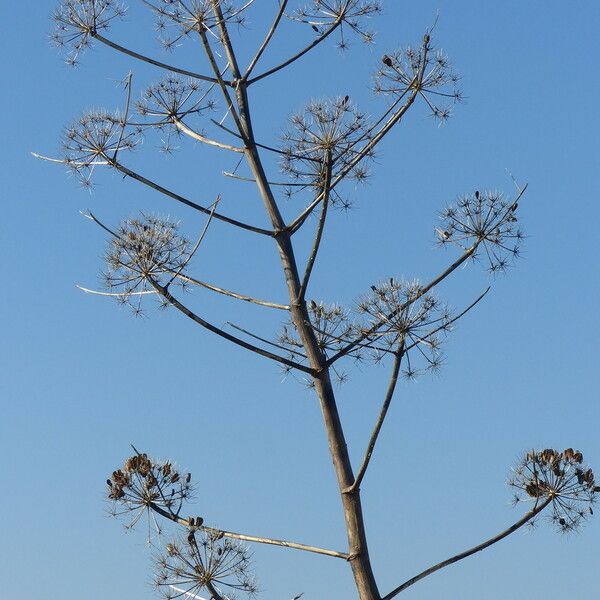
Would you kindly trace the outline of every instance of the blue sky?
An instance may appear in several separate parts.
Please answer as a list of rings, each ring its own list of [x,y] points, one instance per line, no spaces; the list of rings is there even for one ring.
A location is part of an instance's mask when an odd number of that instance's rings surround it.
[[[437,291],[453,307],[465,306],[491,283],[491,294],[455,327],[444,350],[448,359],[439,375],[401,384],[362,490],[373,565],[384,592],[424,568],[496,533],[519,518],[504,480],[520,452],[539,447],[579,447],[592,467],[600,468],[597,338],[600,240],[597,227],[599,114],[597,109],[600,6],[594,2],[386,1],[384,15],[371,23],[378,34],[372,48],[355,43],[342,55],[330,44],[253,91],[256,130],[267,143],[275,143],[289,115],[314,98],[347,94],[370,115],[386,106],[369,92],[381,54],[417,41],[440,13],[434,36],[461,75],[465,101],[442,128],[418,105],[381,146],[368,184],[350,192],[356,209],[333,215],[309,297],[350,304],[372,284],[389,276],[427,279],[443,269],[456,254],[435,247],[436,214],[459,195],[478,189],[514,189],[506,170],[530,187],[520,209],[527,236],[523,257],[507,275],[490,279],[480,265],[467,265]],[[91,195],[60,167],[32,159],[30,151],[57,156],[62,129],[86,107],[121,108],[124,94],[117,84],[132,69],[136,96],[161,74],[96,45],[83,56],[81,66],[70,70],[49,43],[51,1],[4,8],[2,123],[3,194],[5,211],[0,227],[4,272],[0,389],[4,405],[0,428],[5,491],[0,500],[3,544],[0,574],[7,594],[24,599],[144,599],[156,594],[150,587],[152,551],[143,529],[124,535],[121,524],[107,517],[103,481],[128,456],[130,443],[157,457],[169,457],[193,474],[198,489],[192,512],[216,527],[343,549],[346,536],[317,402],[302,385],[273,366],[198,329],[173,311],[150,310],[139,320],[112,302],[80,293],[74,284],[97,287],[105,236],[78,212],[89,208],[112,225],[143,210],[174,216],[190,236],[204,226],[201,218],[112,173],[99,173]],[[564,538],[542,523],[532,534],[520,531],[491,549],[417,584],[404,598],[469,600],[593,598],[600,584],[597,567],[600,526],[593,518],[581,532]],[[223,193],[221,210],[265,222],[251,186],[225,180],[218,173],[236,167],[230,156],[184,141],[171,158],[161,154],[152,138],[131,159],[132,165],[184,192],[207,201]],[[282,301],[284,291],[274,246],[216,224],[193,268],[205,280]],[[302,591],[307,600],[353,598],[350,570],[340,561],[258,546],[253,553],[263,599],[285,600]],[[388,365],[349,368],[350,382],[337,390],[352,456],[359,460],[385,390]],[[271,315],[197,292],[189,300],[217,322],[233,321],[267,335],[278,325]],[[134,0],[127,17],[109,32],[113,39],[163,58],[146,11]],[[247,29],[233,35],[243,52],[256,43],[276,2],[260,0]],[[264,65],[290,53],[311,34],[288,22]],[[168,61],[207,71],[199,47],[178,47]],[[285,205],[286,215],[299,209],[293,200]]]

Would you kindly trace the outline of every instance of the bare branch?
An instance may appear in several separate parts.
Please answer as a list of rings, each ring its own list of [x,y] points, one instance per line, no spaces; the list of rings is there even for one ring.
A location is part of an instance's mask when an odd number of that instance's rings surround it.
[[[278,65],[247,81],[248,85],[251,85],[283,69],[302,57],[322,42],[334,32],[339,27],[343,20],[343,14],[341,14],[331,26],[322,33],[306,47]]]
[[[276,347],[289,353],[296,356],[306,359],[306,355],[298,351],[292,349],[280,344],[278,344],[267,339],[259,336],[227,320],[226,324],[235,329],[253,338],[271,346]]]
[[[232,298],[267,307],[283,310],[289,310],[289,305],[285,305],[263,300],[228,290],[195,278],[180,272],[177,276],[181,280],[191,284],[199,286]]]
[[[237,153],[243,153],[244,149],[219,142],[206,137],[199,133],[191,129],[187,126],[179,119],[173,119],[173,121],[178,130],[179,130],[190,137],[205,144],[214,146]]]
[[[273,22],[264,40],[247,68],[243,78],[247,80],[257,63],[269,44],[284,14],[288,1],[289,0],[280,0],[280,6]]]
[[[96,39],[106,45],[120,52],[144,62],[151,64],[160,68],[196,79],[213,83],[217,83],[217,79],[171,65],[161,62],[131,50],[116,43],[96,32],[90,34]],[[230,87],[232,83],[228,81],[224,83]]]
[[[285,547],[343,559],[347,560],[349,556],[345,553],[321,548],[309,545],[302,544],[290,541],[250,535],[223,530],[205,526],[200,526],[199,529],[208,533],[242,541]],[[175,522],[185,527],[193,527],[188,520],[179,517],[175,514],[168,511],[151,502],[150,508],[165,518]]]
[[[314,239],[313,245],[308,259],[299,294],[299,300],[303,301],[319,248],[326,220],[329,201],[330,186],[332,173],[331,152],[328,150],[325,160],[325,168],[323,189],[322,196],[323,194],[322,208]]]
[[[195,322],[204,328],[229,341],[252,352],[280,363],[292,368],[302,371],[309,374],[314,374],[314,370],[311,368],[248,343],[241,339],[226,332],[205,320],[190,310],[180,302],[163,286],[158,283],[155,279],[148,277],[148,281],[152,286],[166,301]]]
[[[398,379],[402,358],[405,351],[400,347],[395,354],[391,377],[383,404],[378,418],[371,436],[360,468],[352,485],[343,492],[351,494],[359,489],[369,464],[372,454],[385,419],[394,394]]]
[[[390,600],[398,594],[422,579],[443,568],[470,556],[485,549],[503,539],[517,530],[530,521],[543,510],[552,502],[552,497],[548,497],[543,502],[536,506],[519,520],[503,532],[476,546],[434,565],[408,580],[383,597],[382,600]]]
[[[211,215],[211,209],[195,203],[180,195],[133,171],[118,162],[112,162],[111,165],[119,171],[145,185],[175,200],[207,215]],[[214,218],[251,232],[271,237],[275,234],[272,231],[256,227],[231,218],[214,211]]]

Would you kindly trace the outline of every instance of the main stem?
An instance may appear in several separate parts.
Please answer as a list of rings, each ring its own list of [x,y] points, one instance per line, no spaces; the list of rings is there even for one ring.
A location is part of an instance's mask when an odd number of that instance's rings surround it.
[[[314,377],[315,390],[321,406],[330,451],[339,487],[348,537],[350,561],[360,600],[381,600],[371,566],[366,537],[359,488],[349,493],[343,493],[354,483],[354,476],[332,386],[329,370],[310,323],[306,302],[301,296],[301,284],[289,231],[286,230],[281,216],[267,181],[253,138],[249,117],[242,107],[247,105],[246,92],[241,84],[238,90],[241,120],[248,126],[246,157],[256,181],[264,203],[276,232],[275,238],[284,272],[290,300],[290,313],[301,340],[311,368],[317,373]]]
[[[342,502],[349,546],[349,559],[360,600],[381,600],[371,566],[366,537],[359,489],[344,493],[354,482],[354,476],[332,386],[329,370],[310,323],[306,303],[302,296],[302,287],[294,254],[290,231],[286,227],[265,174],[254,137],[250,114],[246,80],[242,79],[220,10],[215,6],[215,11],[219,16],[222,41],[226,51],[234,80],[235,96],[239,114],[240,133],[245,141],[245,157],[255,179],[262,199],[272,224],[289,295],[291,316],[303,344],[310,366],[315,372],[314,378],[315,390],[321,406],[331,456],[336,474]]]

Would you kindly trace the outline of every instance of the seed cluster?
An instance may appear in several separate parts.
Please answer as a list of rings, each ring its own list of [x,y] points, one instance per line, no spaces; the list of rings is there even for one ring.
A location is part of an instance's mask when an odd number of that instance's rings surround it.
[[[312,187],[320,191],[324,188],[326,169],[330,169],[332,181],[342,173],[348,173],[348,177],[358,182],[364,181],[368,176],[368,172],[364,165],[364,161],[373,155],[368,152],[362,157],[364,147],[373,136],[365,115],[357,110],[348,96],[328,100],[311,101],[303,111],[291,117],[291,127],[283,136],[281,169],[284,173],[288,174],[297,190],[290,186],[289,195],[306,187]],[[349,207],[347,203],[339,194],[336,188],[330,192],[330,202],[335,206]]]
[[[509,481],[509,486],[517,490],[514,499],[515,503],[527,500],[532,501],[537,505],[543,500],[550,499],[552,511],[550,520],[562,532],[569,532],[578,528],[593,512],[592,506],[596,500],[596,495],[600,490],[600,486],[596,485],[592,469],[585,465],[582,453],[568,448],[561,452],[551,449],[528,452],[513,470],[514,474]]]
[[[167,599],[177,598],[182,594],[192,597],[207,589],[211,594],[210,587],[220,590],[222,598],[232,598],[229,592],[244,592],[251,596],[257,592],[257,585],[250,573],[250,554],[246,547],[217,533],[191,530],[185,539],[166,544],[166,552],[158,558],[155,580],[155,584],[164,594]]]
[[[401,99],[410,92],[416,92],[421,99],[425,101],[430,111],[431,115],[442,122],[448,119],[452,113],[452,107],[462,99],[462,95],[458,85],[460,78],[452,69],[447,57],[442,50],[435,50],[431,47],[428,34],[419,49],[408,47],[404,50],[384,55],[381,60],[383,65],[376,74],[374,91],[379,94],[389,96],[394,100]]]
[[[369,44],[373,42],[374,33],[365,28],[362,21],[381,12],[381,2],[377,0],[312,0],[311,3],[297,10],[291,17],[294,20],[310,25],[317,34],[321,34],[339,22],[339,40],[337,45],[340,50],[344,50],[349,46],[345,34],[347,29],[358,35],[363,42]]]
[[[489,271],[493,273],[505,271],[509,265],[509,261],[520,256],[520,245],[525,236],[517,224],[518,220],[517,216],[518,202],[506,200],[502,193],[496,191],[476,192],[460,198],[454,206],[450,206],[442,212],[441,218],[444,222],[443,227],[437,228],[436,231],[439,243],[443,245],[452,244],[466,250],[474,244],[478,244],[477,252],[473,257],[481,257],[487,262]]]
[[[68,49],[66,62],[71,65],[76,65],[80,55],[90,44],[90,39],[98,32],[108,29],[113,20],[123,17],[126,11],[125,7],[118,0],[63,0],[54,13],[53,17],[55,28],[51,36],[53,42],[60,48]]]
[[[91,187],[91,177],[95,168],[100,165],[108,165],[121,152],[133,149],[142,143],[141,129],[137,127],[128,127],[122,115],[118,112],[112,113],[102,110],[85,112],[77,121],[68,127],[63,134],[62,147],[64,162],[72,171],[79,175],[83,183]]]
[[[157,508],[165,511],[172,516],[178,515],[185,500],[189,498],[192,490],[190,473],[183,475],[168,461],[158,462],[151,459],[145,454],[138,453],[126,460],[122,468],[114,471],[107,481],[108,491],[108,499],[113,502],[113,515],[131,515],[127,527],[133,527],[144,513],[151,519],[151,509]]]
[[[156,28],[159,33],[161,42],[167,51],[173,49],[179,42],[195,33],[203,35],[208,31],[216,30],[220,19],[215,10],[215,5],[220,10],[223,22],[241,26],[245,23],[245,11],[252,3],[243,3],[226,0],[190,0],[185,2],[180,0],[157,0],[153,2],[145,0],[145,4],[157,15]],[[168,33],[169,25],[175,32]]]
[[[178,224],[167,219],[142,214],[142,218],[127,219],[118,229],[109,241],[105,257],[107,269],[103,275],[105,286],[110,290],[116,290],[119,294],[118,298],[121,303],[131,306],[135,310],[139,309],[142,296],[146,293],[154,293],[153,282],[168,286],[171,280],[178,285],[176,274],[180,272],[189,260],[189,241],[178,233]]]

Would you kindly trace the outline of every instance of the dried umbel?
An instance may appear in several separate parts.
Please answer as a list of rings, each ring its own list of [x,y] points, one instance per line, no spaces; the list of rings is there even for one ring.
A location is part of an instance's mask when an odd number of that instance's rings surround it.
[[[62,143],[64,159],[64,163],[75,172],[80,175],[84,184],[90,185],[92,173],[97,166],[110,165],[120,152],[133,149],[142,142],[141,129],[128,127],[122,115],[118,112],[112,113],[104,111],[90,111],[82,115],[78,120],[65,130]]]
[[[296,185],[305,184],[320,190],[327,185],[327,176],[330,182],[343,173],[347,173],[349,178],[359,181],[365,180],[369,173],[360,163],[371,156],[371,152],[364,154],[363,150],[372,136],[365,115],[357,110],[347,96],[329,100],[312,101],[302,112],[291,117],[291,128],[283,135],[283,153],[282,170],[290,176]],[[334,188],[330,197],[332,204],[346,205]]]
[[[534,502],[535,507],[549,499],[552,512],[550,520],[562,532],[569,532],[578,528],[593,512],[592,506],[596,500],[596,494],[600,491],[600,487],[596,484],[592,470],[584,464],[581,452],[568,448],[561,452],[551,449],[528,452],[513,469],[514,473],[507,484],[516,490],[514,499],[516,503],[526,501]]]
[[[381,12],[381,2],[377,0],[312,0],[312,2],[299,10],[290,18],[311,25],[317,34],[322,34],[333,26],[339,24],[340,32],[338,47],[342,50],[347,48],[348,44],[345,34],[346,28],[360,37],[363,42],[372,43],[374,36],[373,32],[363,28],[362,21],[367,18]]]
[[[136,104],[137,111],[150,120],[143,125],[160,127],[167,124],[172,124],[176,121],[190,115],[195,115],[214,108],[214,102],[207,97],[208,93],[203,91],[198,82],[192,79],[187,80],[176,76],[169,76],[145,90],[141,101]]]
[[[125,12],[124,6],[116,0],[64,0],[55,11],[53,18],[55,25],[55,29],[52,35],[53,43],[62,48],[68,48],[67,63],[73,65],[77,63],[80,53],[90,45],[90,38],[95,36],[98,32],[108,29],[112,21],[123,16]]]
[[[128,219],[119,227],[109,241],[108,249],[105,256],[107,268],[104,274],[104,282],[107,289],[118,293],[118,297],[122,302],[131,304],[132,296],[141,299],[142,295],[156,292],[153,283],[166,287],[173,283],[180,285],[178,276],[186,265],[191,255],[189,241],[178,233],[178,223],[152,216],[147,216],[142,214],[141,218]]]
[[[143,514],[147,514],[150,521],[152,515],[152,511],[157,509],[165,512],[170,516],[177,516],[181,510],[183,502],[188,499],[192,491],[190,474],[182,475],[169,461],[154,461],[145,454],[137,453],[126,460],[122,468],[115,471],[107,481],[108,491],[108,498],[114,503],[113,514],[118,515],[132,515],[127,526],[132,527],[136,524]],[[152,519],[157,528],[156,521]]]
[[[339,350],[341,346],[347,344],[352,337],[354,332],[347,310],[336,304],[326,304],[322,302],[311,301],[307,305],[310,321],[320,349],[326,357],[329,352]],[[284,328],[279,337],[280,343],[292,349],[302,350],[303,345],[298,336],[294,324],[290,321]]]
[[[231,593],[242,592],[252,595],[256,593],[258,587],[250,573],[250,555],[247,549],[237,542],[224,538],[217,533],[191,530],[186,539],[167,544],[165,555],[158,557],[155,583],[168,599],[179,597],[183,595],[193,597],[206,590],[211,595],[215,589],[221,598],[232,598]]]
[[[473,194],[459,198],[455,206],[449,207],[440,215],[444,222],[443,226],[435,230],[441,245],[453,244],[465,251],[477,244],[477,251],[473,256],[482,257],[488,264],[488,270],[493,273],[506,270],[510,260],[518,257],[524,235],[517,225],[517,216],[518,200],[508,202],[501,193],[496,191],[484,192],[477,191]]]
[[[422,288],[418,281],[409,282],[390,278],[389,280],[371,287],[371,292],[360,300],[357,306],[358,312],[369,319],[362,327],[362,331],[369,332],[364,345],[374,350],[376,359],[390,352],[398,352],[402,354],[405,365],[403,372],[406,377],[412,378],[428,370],[437,370],[441,364],[440,339],[449,329],[452,320],[449,310],[436,298],[431,294],[422,294]]]
[[[193,33],[199,33],[203,35],[209,31],[216,30],[220,17],[224,22],[240,25],[244,24],[244,14],[246,10],[253,3],[243,2],[234,2],[227,0],[156,0],[152,1],[144,0],[144,4],[150,7],[157,16],[157,29],[161,35],[161,41],[166,49],[172,49],[179,41]],[[167,29],[169,25],[174,27],[178,33],[167,36]],[[215,9],[220,10],[221,17]]]
[[[384,55],[381,60],[383,65],[376,74],[375,85],[375,93],[391,96],[394,101],[404,97],[410,91],[417,91],[419,96],[425,101],[431,112],[432,116],[443,121],[451,116],[452,106],[461,100],[461,93],[458,87],[459,76],[453,72],[446,56],[441,50],[434,50],[430,45],[429,36],[425,36],[424,44],[418,49],[409,47],[402,51]]]

